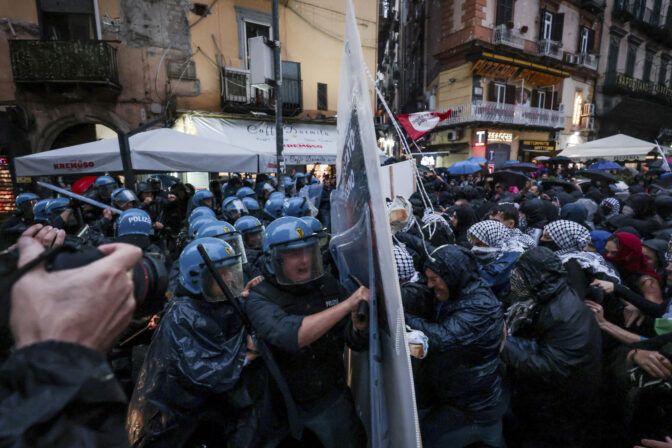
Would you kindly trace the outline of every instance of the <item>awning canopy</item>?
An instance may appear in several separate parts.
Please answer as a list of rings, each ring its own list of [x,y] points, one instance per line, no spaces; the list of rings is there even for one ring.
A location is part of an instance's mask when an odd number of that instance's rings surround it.
[[[569,77],[569,73],[563,70],[522,59],[484,51],[474,63],[472,68],[472,72],[478,75],[493,78],[518,79],[522,79],[531,84],[539,86],[546,86],[555,85],[563,81],[564,78]]]
[[[137,171],[164,172],[202,172],[225,171],[248,172],[269,172],[275,169],[275,158],[233,145],[164,128],[139,133],[129,139],[133,169]],[[111,138],[16,158],[15,165],[17,176],[28,176],[116,172],[123,171],[117,138]]]
[[[574,161],[581,162],[597,158],[616,161],[635,160],[645,160],[647,155],[656,149],[656,144],[622,134],[617,134],[612,136],[592,141],[571,147],[560,152],[557,156],[565,156],[570,158]]]
[[[228,144],[232,143],[254,152],[275,158],[276,154],[275,123],[271,121],[212,117],[184,114],[175,128],[198,136]],[[284,146],[283,155],[287,165],[323,164],[335,165],[338,145],[338,132],[335,124],[325,124],[289,122],[283,123],[284,135]],[[376,147],[382,160],[386,158],[382,152]]]

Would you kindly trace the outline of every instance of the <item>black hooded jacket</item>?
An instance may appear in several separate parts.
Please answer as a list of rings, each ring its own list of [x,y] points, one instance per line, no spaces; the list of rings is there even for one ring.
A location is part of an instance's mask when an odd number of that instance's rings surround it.
[[[423,331],[429,339],[429,350],[427,358],[423,360],[427,377],[422,380],[429,385],[435,406],[448,405],[460,411],[476,424],[493,424],[501,418],[502,389],[499,368],[499,349],[503,336],[503,313],[501,305],[479,276],[477,261],[470,251],[456,246],[446,246],[437,250],[424,266],[440,275],[450,289],[450,298],[445,302],[439,302],[432,321],[408,314],[406,321],[411,328]]]
[[[599,328],[592,313],[567,285],[566,274],[560,259],[548,248],[538,247],[523,253],[517,263],[517,270],[525,280],[536,303],[536,311],[529,330],[530,338],[509,337],[502,353],[502,358],[516,380],[516,396],[512,397],[515,413],[526,425],[526,437],[537,440],[538,446],[579,447],[590,446],[585,444],[586,431],[591,429],[590,424],[601,376],[601,337]],[[540,439],[552,444],[545,446]]]

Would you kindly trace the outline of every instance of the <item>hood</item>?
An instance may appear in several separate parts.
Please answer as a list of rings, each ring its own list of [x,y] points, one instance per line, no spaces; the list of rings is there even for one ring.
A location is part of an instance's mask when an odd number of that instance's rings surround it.
[[[561,210],[561,215],[562,219],[571,221],[582,224],[586,221],[588,214],[586,208],[581,204],[577,202],[564,205]]]
[[[456,233],[460,233],[464,232],[476,222],[477,218],[475,213],[473,209],[469,206],[457,206],[454,210],[457,217],[458,223],[456,229]]]
[[[481,285],[478,262],[471,251],[459,246],[446,245],[436,249],[425,262],[424,268],[429,269],[440,275],[449,288],[451,300],[460,297],[466,292],[474,289]]]
[[[625,204],[631,207],[634,213],[633,218],[643,219],[653,215],[654,211],[654,202],[653,198],[649,195],[645,193],[639,193],[631,195],[626,201]]]
[[[557,295],[566,285],[566,272],[559,257],[552,251],[545,247],[537,247],[527,251],[522,254],[516,263],[516,268],[527,282],[536,302],[540,303],[544,303],[549,301]]]
[[[658,259],[659,269],[663,268],[667,265],[666,261],[666,257],[668,250],[668,241],[661,239],[650,239],[642,242],[642,245],[654,251]]]
[[[529,227],[542,228],[549,222],[546,215],[544,201],[540,199],[533,199],[531,200],[527,200],[520,208],[520,212],[524,213]]]
[[[658,214],[662,219],[666,221],[672,218],[672,197],[667,195],[660,195],[655,198],[655,207]]]

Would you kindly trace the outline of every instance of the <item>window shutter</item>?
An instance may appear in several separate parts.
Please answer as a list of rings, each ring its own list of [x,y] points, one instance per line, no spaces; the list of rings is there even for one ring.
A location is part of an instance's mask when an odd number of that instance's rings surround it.
[[[507,85],[506,88],[506,95],[505,102],[508,104],[515,104],[516,94],[516,90],[515,86],[511,85]]]
[[[533,107],[538,107],[539,99],[539,91],[536,89],[535,88],[532,92],[531,105]]]
[[[538,40],[543,40],[544,38],[544,28],[545,16],[546,10],[542,8],[540,15],[539,25],[539,29]]]
[[[495,82],[490,82],[489,84],[488,82],[487,99],[488,101],[495,102],[497,101],[495,86]]]
[[[595,31],[589,28],[588,33],[588,45],[587,52],[589,53],[593,53],[595,48]]]
[[[562,41],[562,37],[564,20],[564,13],[553,14],[553,19],[551,33],[551,40],[559,42]]]

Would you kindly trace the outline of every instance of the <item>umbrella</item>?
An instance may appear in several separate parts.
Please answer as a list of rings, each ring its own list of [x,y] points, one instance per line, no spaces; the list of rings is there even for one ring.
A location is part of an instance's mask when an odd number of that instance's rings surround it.
[[[466,162],[471,162],[481,164],[483,164],[487,162],[487,159],[483,157],[479,156],[473,156],[467,159],[466,158]]]
[[[576,190],[576,186],[570,182],[561,180],[542,180],[541,183],[542,187],[546,190],[552,189],[554,187],[560,187],[567,192],[571,193]]]
[[[592,180],[593,181],[602,181],[608,183],[615,183],[619,181],[612,175],[599,170],[589,169],[584,169],[579,172],[582,176]]]
[[[493,173],[493,178],[496,182],[500,182],[504,183],[509,186],[514,185],[520,189],[524,188],[528,180],[531,180],[527,176],[521,173],[516,171],[506,170],[501,170]]]
[[[602,160],[587,167],[591,170],[619,170],[623,169],[623,166],[615,162]]]
[[[481,166],[476,163],[464,161],[460,161],[447,168],[449,174],[454,176],[457,175],[461,175],[472,174],[481,171]]]
[[[548,158],[549,163],[564,164],[568,164],[572,162],[572,161],[573,160],[568,157],[564,156],[556,156],[549,159]]]
[[[519,163],[513,164],[507,167],[510,170],[526,172],[533,172],[538,170],[538,166],[536,164],[528,162],[522,162],[524,163]]]
[[[550,157],[548,156],[539,156],[534,158],[534,160],[541,162],[542,161],[546,161],[550,159]]]
[[[516,160],[508,160],[504,162],[503,161],[502,167],[509,167],[513,165],[520,164],[520,161]]]

